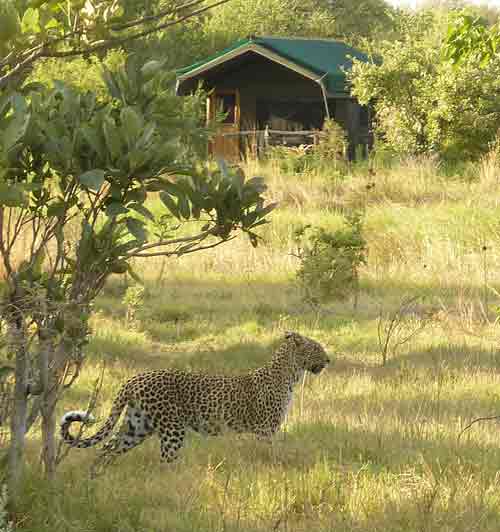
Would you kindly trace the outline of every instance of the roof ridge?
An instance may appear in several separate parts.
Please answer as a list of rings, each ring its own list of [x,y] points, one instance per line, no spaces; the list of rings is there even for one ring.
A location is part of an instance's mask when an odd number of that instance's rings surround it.
[[[335,42],[349,47],[354,48],[353,46],[339,39],[335,38],[310,37],[292,36],[287,37],[270,35],[251,35],[247,37],[252,40],[261,39],[265,39],[288,40],[293,40],[314,41]]]

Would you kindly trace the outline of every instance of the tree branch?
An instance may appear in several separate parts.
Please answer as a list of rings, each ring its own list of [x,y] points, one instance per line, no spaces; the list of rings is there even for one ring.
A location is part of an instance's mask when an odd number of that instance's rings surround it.
[[[149,244],[144,245],[129,252],[122,257],[125,258],[129,258],[133,256],[141,256],[137,253],[141,253],[149,249],[152,249],[158,247],[170,246],[176,244],[190,243],[191,242],[202,241],[209,236],[216,236],[216,228],[212,228],[202,232],[196,235],[188,237],[180,237],[175,239],[165,240],[161,240],[157,242]]]
[[[205,0],[193,0],[183,5],[177,7],[173,9],[171,8],[166,9],[154,15],[145,16],[141,18],[130,21],[126,23],[112,25],[108,28],[113,31],[121,31],[133,27],[164,18],[166,16],[171,14],[178,13],[182,10],[193,7],[200,4],[204,3]]]
[[[233,236],[226,239],[218,241],[213,244],[208,245],[204,246],[193,247],[193,248],[182,252],[178,251],[169,251],[149,253],[135,253],[129,254],[129,257],[135,257],[144,258],[164,256],[165,257],[176,256],[182,256],[191,253],[203,250],[211,249],[216,247],[222,244],[230,241],[236,238],[236,236]]]
[[[49,48],[63,39],[60,37],[49,42],[43,43],[33,49],[33,52],[26,57],[8,72],[0,77],[0,88],[2,88],[24,68],[28,67],[40,58],[58,58],[71,57],[103,51],[119,46],[131,41],[145,37],[151,34],[181,23],[189,19],[200,15],[218,6],[225,4],[232,0],[219,0],[211,4],[189,13],[175,20],[163,23],[137,33],[123,37],[117,38],[111,38],[106,41],[98,41],[84,48],[73,49],[64,51],[59,51],[51,50]],[[171,13],[177,13],[186,7],[194,6],[200,4],[202,0],[194,0],[193,2],[187,3]],[[135,26],[147,22],[146,17],[135,21]],[[78,30],[68,34],[70,36],[79,33]]]
[[[87,48],[57,52],[44,52],[43,57],[68,57],[91,53],[98,51],[104,51],[120,45],[149,35],[156,32],[181,23],[189,19],[199,15],[213,8],[231,1],[232,0],[219,0],[219,1],[183,16],[175,20],[160,24],[154,27],[129,36],[109,40],[104,42],[100,41],[91,45]]]

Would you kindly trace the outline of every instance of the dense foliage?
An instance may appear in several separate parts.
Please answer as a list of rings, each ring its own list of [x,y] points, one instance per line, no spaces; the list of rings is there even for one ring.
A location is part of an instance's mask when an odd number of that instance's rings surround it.
[[[500,124],[500,59],[494,55],[489,62],[479,62],[475,56],[464,57],[458,68],[444,56],[444,39],[447,28],[442,19],[431,11],[401,17],[402,26],[401,37],[394,41],[385,40],[379,43],[371,63],[355,62],[351,75],[354,93],[362,103],[373,103],[377,116],[376,129],[381,138],[397,153],[404,155],[412,155],[424,153],[436,153],[448,159],[473,159],[488,150],[489,144],[495,137]]]

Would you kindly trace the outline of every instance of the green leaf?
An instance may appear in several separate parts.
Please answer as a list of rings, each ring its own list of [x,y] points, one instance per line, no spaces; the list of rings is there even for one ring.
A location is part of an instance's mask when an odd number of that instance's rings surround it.
[[[176,204],[168,192],[163,191],[161,192],[160,193],[160,198],[161,200],[167,208],[176,218],[180,219],[180,215],[179,210]]]
[[[129,267],[128,263],[124,260],[119,260],[113,262],[110,267],[110,271],[113,273],[118,274],[122,274],[126,273],[129,269]]]
[[[177,197],[183,194],[183,192],[179,189],[178,185],[167,180],[163,180],[165,181],[162,181],[162,189],[169,193],[171,195]]]
[[[156,74],[162,70],[164,66],[164,62],[155,60],[151,60],[144,64],[141,69],[141,73],[145,80],[147,81],[153,78]]]
[[[144,243],[147,239],[147,233],[144,226],[143,222],[134,218],[127,218],[126,223],[127,227],[130,232],[139,242]]]
[[[140,138],[137,143],[137,147],[140,148],[146,147],[152,139],[153,135],[156,130],[156,125],[153,123],[148,123],[145,127],[141,137]]]
[[[114,75],[105,67],[102,73],[102,77],[112,97],[116,99],[121,99],[121,92],[119,88]]]
[[[3,133],[3,141],[4,149],[7,151],[16,145],[26,133],[30,120],[31,114],[25,110],[19,109],[14,114],[10,120],[7,127]]]
[[[93,190],[99,190],[103,184],[105,180],[105,171],[100,169],[89,170],[89,171],[85,172],[78,177],[79,182],[84,186]]]
[[[103,148],[104,148],[103,143],[97,131],[91,127],[87,125],[83,125],[80,130],[81,133],[92,149],[98,154],[100,158],[105,159],[105,154]]]
[[[192,213],[193,217],[197,220],[199,220],[201,213],[201,206],[199,205],[193,204],[192,207]]]
[[[142,187],[135,188],[126,193],[126,202],[131,201],[135,203],[144,203],[147,197],[147,192],[145,188],[145,187],[140,186]]]
[[[3,366],[1,367],[0,368],[0,381],[3,380],[5,380],[9,375],[13,375],[14,373],[14,368],[13,368],[9,366]]]
[[[50,29],[57,28],[61,27],[61,23],[54,18],[52,18],[45,24],[44,29],[46,30]]]
[[[117,129],[113,120],[108,116],[106,116],[103,123],[103,127],[104,135],[106,140],[106,144],[113,160],[118,159],[122,153],[122,145],[119,133]]]
[[[242,171],[240,170],[239,170],[234,173],[232,180],[237,192],[240,199],[242,198],[242,194],[244,183],[245,177]]]
[[[143,205],[139,203],[133,203],[126,206],[130,209],[134,210],[140,214],[153,221],[154,220],[154,216],[149,209],[148,209]]]
[[[125,214],[129,212],[129,209],[122,205],[121,203],[117,202],[113,202],[106,206],[106,215],[109,217],[115,217],[121,214]]]
[[[191,212],[189,203],[186,195],[180,194],[179,193],[178,200],[178,205],[179,211],[182,217],[187,220],[191,217]]]
[[[147,183],[145,189],[149,192],[157,192],[163,190],[162,182],[158,179],[153,179]]]
[[[129,148],[134,146],[143,128],[143,119],[133,108],[129,106],[122,109],[120,116],[122,122],[125,128],[125,132]]]
[[[66,203],[61,199],[60,199],[53,202],[48,206],[47,211],[47,216],[50,217],[59,217],[63,215],[66,209]]]
[[[245,183],[244,188],[250,190],[254,191],[260,194],[266,191],[267,187],[265,183],[265,179],[262,177],[253,177]]]
[[[34,279],[38,279],[42,276],[42,271],[43,263],[45,259],[45,253],[42,249],[37,255],[34,261],[33,262],[31,270]]]
[[[29,7],[25,12],[22,19],[21,23],[21,27],[22,33],[39,33],[41,30],[39,22],[40,17],[39,10]]]

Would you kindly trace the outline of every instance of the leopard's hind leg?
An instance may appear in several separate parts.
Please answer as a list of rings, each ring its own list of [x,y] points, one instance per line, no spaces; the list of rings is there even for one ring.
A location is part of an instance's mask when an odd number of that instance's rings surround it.
[[[122,424],[119,430],[103,448],[98,457],[93,465],[93,477],[98,469],[102,469],[113,462],[116,457],[129,451],[140,444],[149,436],[153,433],[153,427],[147,415],[138,408],[128,405]]]

